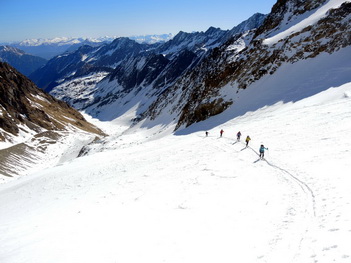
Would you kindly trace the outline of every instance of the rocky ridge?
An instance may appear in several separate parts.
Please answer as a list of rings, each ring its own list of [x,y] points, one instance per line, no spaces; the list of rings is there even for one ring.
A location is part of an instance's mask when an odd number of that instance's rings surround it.
[[[0,100],[1,108],[0,127],[3,130],[0,135],[1,141],[9,137],[9,135],[17,136],[22,126],[39,133],[44,130],[64,130],[70,126],[90,132],[98,134],[103,134],[100,130],[86,121],[80,113],[68,105],[66,102],[60,101],[36,87],[34,83],[6,63],[0,63]]]
[[[27,54],[22,50],[9,46],[0,46],[0,61],[9,63],[11,65],[23,74],[27,76],[28,76],[33,72],[39,68],[43,66],[44,66],[47,61],[47,60],[40,57]]]

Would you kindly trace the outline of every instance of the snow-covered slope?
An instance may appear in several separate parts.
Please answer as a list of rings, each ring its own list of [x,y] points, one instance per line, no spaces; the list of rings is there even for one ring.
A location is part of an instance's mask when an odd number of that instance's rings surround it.
[[[183,130],[183,136],[171,135],[172,127],[161,134],[161,126],[150,129],[128,128],[123,117],[105,127],[111,135],[102,142],[91,145],[88,155],[63,163],[58,166],[0,185],[0,261],[8,263],[89,262],[227,262],[312,263],[349,262],[351,255],[349,247],[351,214],[349,207],[351,201],[349,151],[351,144],[349,133],[351,126],[351,83],[331,88],[305,99],[263,107],[224,122],[217,126],[221,114]],[[240,130],[244,136],[250,135],[252,139],[247,149],[243,142],[236,142],[236,133]],[[257,151],[261,143],[268,148],[264,161],[259,160]],[[202,127],[212,127],[207,138]],[[71,148],[77,148],[78,143],[71,141]],[[223,138],[219,137],[219,129],[224,129]]]
[[[269,34],[264,41],[264,44],[270,45],[275,43],[282,39],[283,39],[297,32],[299,32],[310,26],[315,24],[322,19],[328,16],[331,9],[337,8],[347,1],[343,0],[331,0],[329,1],[325,1],[324,0],[325,4],[318,8],[312,10],[308,12],[303,13],[303,15],[296,15],[291,12],[295,10],[288,10],[284,13],[284,17],[280,24],[278,28],[269,33]]]

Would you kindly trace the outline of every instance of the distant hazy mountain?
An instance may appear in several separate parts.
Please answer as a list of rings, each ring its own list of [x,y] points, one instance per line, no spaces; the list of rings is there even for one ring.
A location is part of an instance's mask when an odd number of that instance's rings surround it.
[[[160,42],[166,42],[174,37],[174,35],[170,33],[168,34],[154,35],[150,35],[132,36],[128,37],[133,40],[134,40],[139,43],[143,43],[152,44]]]
[[[67,51],[74,49],[76,49],[81,46],[86,44],[94,46],[99,45],[105,42],[109,42],[113,41],[114,37],[89,38],[79,38],[57,37],[59,38],[47,39],[29,39],[19,42],[8,43],[7,45],[21,49],[27,53],[47,59],[50,59]]]
[[[44,65],[47,61],[47,60],[40,57],[27,54],[22,50],[9,46],[0,46],[0,61],[6,62],[8,63],[19,71],[23,74],[27,76],[29,75],[36,70]]]
[[[87,45],[94,46],[98,46],[104,43],[109,43],[118,37],[112,37],[104,36],[106,37],[90,38],[82,38],[60,37],[55,38],[51,39],[28,39],[20,42],[6,43],[3,44],[6,45],[21,49],[27,53],[47,59],[50,59],[58,55],[62,54],[66,52],[71,52],[77,50],[80,46]],[[160,35],[148,35],[134,36],[128,37],[133,40],[139,43],[144,43],[153,44],[159,42],[164,42],[169,40],[174,36],[171,34],[164,34]]]

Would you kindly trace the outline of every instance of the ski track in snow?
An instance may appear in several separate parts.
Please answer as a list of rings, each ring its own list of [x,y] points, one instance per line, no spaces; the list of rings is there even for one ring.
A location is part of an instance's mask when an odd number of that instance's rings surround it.
[[[287,229],[296,228],[296,231],[300,231],[300,234],[297,239],[298,240],[294,240],[295,244],[292,243],[288,246],[292,249],[295,245],[295,250],[291,251],[291,259],[295,260],[299,252],[302,243],[306,234],[309,230],[310,225],[316,216],[315,205],[315,197],[312,189],[304,182],[287,170],[280,167],[270,162],[265,159],[261,160],[266,163],[271,167],[276,170],[280,171],[279,176],[283,178],[282,183],[284,184],[288,183],[293,185],[302,190],[302,192],[298,193],[295,192],[290,194],[293,196],[291,199],[296,198],[295,195],[302,195],[301,199],[306,203],[305,207],[300,212],[302,218],[300,220],[296,220],[296,218],[292,221],[289,217],[296,214],[298,209],[295,208],[294,205],[301,206],[292,201],[291,207],[287,212],[287,218],[280,227],[282,229],[281,233],[270,243],[275,245],[272,249],[273,252],[278,244],[283,240],[289,240],[290,238],[283,233]],[[240,142],[234,141],[234,143],[229,143],[236,146],[239,145],[240,147],[240,152],[246,150],[250,150],[255,153],[255,155],[259,156],[259,153],[253,149],[250,145],[247,148],[245,143],[241,141]],[[225,151],[227,153],[234,150],[231,146],[227,147],[228,143],[226,143],[221,146],[223,147],[215,146],[216,149]],[[254,163],[261,161],[259,158]],[[296,224],[296,226],[292,226],[292,223]],[[228,139],[224,137],[220,138],[221,139]],[[219,176],[220,179],[224,177]],[[233,141],[230,138],[229,141]]]
[[[349,248],[351,233],[349,159],[351,120],[350,101],[351,84],[336,88],[330,89],[312,97],[293,103],[268,106],[228,121],[222,125],[225,132],[223,137],[219,139],[219,126],[210,130],[208,138],[200,130],[181,136],[159,134],[157,129],[124,130],[125,122],[108,123],[108,130],[116,133],[92,146],[92,154],[76,159],[70,159],[72,149],[77,149],[78,140],[71,140],[72,146],[61,165],[0,185],[0,263],[22,263],[131,262],[187,262],[302,263],[312,263],[349,262],[351,255]],[[239,127],[244,136],[249,134],[252,139],[247,149],[243,143],[235,143],[235,135]],[[262,142],[269,148],[266,154],[266,161],[258,161],[257,149]]]
[[[45,206],[45,200],[50,199],[49,191],[58,187],[59,195],[57,201],[62,204],[55,207],[69,216],[69,220],[64,220],[64,225],[68,227],[67,223],[71,220],[77,224],[75,216],[72,218],[72,208],[76,207],[74,200],[80,200],[80,194],[89,194],[89,191],[104,183],[99,180],[109,182],[115,181],[118,186],[119,190],[104,189],[104,197],[92,196],[90,202],[106,207],[106,204],[103,205],[102,200],[106,199],[108,203],[120,196],[122,204],[132,204],[135,202],[141,202],[148,206],[156,201],[156,206],[154,204],[149,208],[158,210],[158,205],[163,205],[157,201],[157,196],[164,196],[166,203],[166,207],[170,206],[174,209],[181,211],[187,211],[194,216],[194,209],[204,216],[213,209],[217,215],[220,210],[215,207],[228,203],[226,206],[232,206],[233,200],[222,200],[223,196],[214,190],[221,188],[220,192],[233,191],[236,184],[236,180],[250,181],[247,174],[231,175],[230,168],[221,168],[220,162],[228,162],[228,155],[234,158],[248,166],[254,167],[258,165],[264,167],[265,162],[257,163],[247,162],[254,159],[257,153],[250,148],[245,148],[245,144],[240,144],[232,145],[230,139],[222,138],[205,138],[201,151],[192,150],[198,147],[191,147],[183,150],[181,155],[168,156],[163,154],[157,155],[150,153],[152,159],[156,166],[153,170],[157,170],[160,175],[150,174],[145,169],[145,164],[151,160],[144,157],[132,166],[134,171],[143,168],[144,180],[139,179],[137,184],[135,176],[120,176],[117,180],[111,173],[127,174],[130,168],[128,164],[122,165],[111,163],[107,166],[103,165],[91,171],[86,175],[81,174],[70,179],[67,176],[62,178],[56,177],[61,173],[56,173],[53,182],[45,178],[37,178],[46,182],[42,189],[37,188],[32,184],[33,189],[29,189],[29,192],[22,192],[22,196],[31,199],[36,199],[35,192],[41,197],[39,203]],[[278,201],[279,206],[273,205],[271,209],[274,209],[274,214],[278,214],[278,219],[273,217],[262,221],[264,223],[258,223],[260,213],[253,212],[248,204],[252,203],[255,209],[264,209],[272,202],[276,202],[283,192],[273,193],[274,198],[271,198],[267,201],[261,202],[260,198],[255,198],[246,205],[247,201],[242,199],[234,201],[234,210],[239,213],[243,213],[254,217],[248,222],[244,223],[242,219],[233,217],[232,212],[228,213],[230,221],[224,220],[226,226],[233,228],[225,237],[229,240],[231,235],[236,235],[238,230],[232,221],[237,222],[237,226],[247,225],[244,229],[244,233],[258,224],[260,227],[254,231],[266,232],[267,225],[272,219],[270,229],[272,228],[274,235],[266,233],[267,237],[263,234],[259,243],[268,245],[267,251],[260,253],[251,245],[250,239],[244,240],[242,245],[236,244],[237,247],[244,249],[245,245],[250,247],[254,251],[249,251],[254,255],[259,262],[271,262],[271,260],[275,260],[273,256],[276,250],[285,250],[286,257],[293,258],[299,249],[300,243],[300,237],[306,230],[306,225],[302,219],[304,207],[293,201],[293,198],[304,201],[304,197],[295,197],[301,193],[296,193],[296,182],[291,183],[289,180],[282,180],[282,171],[278,169],[278,173],[269,174],[260,179],[263,183],[268,185],[274,182],[287,192],[283,194],[282,202]],[[178,215],[170,211],[182,223],[186,217],[191,228],[184,226],[188,231],[195,227],[190,236],[181,230],[184,236],[188,236],[192,241],[195,235],[201,235],[203,228],[210,227],[209,233],[211,233],[209,237],[217,236],[219,238],[216,228],[212,229],[211,222],[217,222],[212,218],[204,221],[205,225],[200,224],[200,229],[189,215]],[[176,163],[178,170],[185,174],[174,177],[173,173],[168,176],[164,165],[166,157],[168,163]],[[51,230],[51,223],[44,223],[44,227],[37,225],[34,227],[41,232],[49,231],[50,235],[61,235]],[[83,202],[76,210],[77,215],[91,214],[89,207],[84,208]],[[257,186],[249,191],[255,193],[263,191],[257,195],[265,198],[266,189]],[[175,191],[164,184],[164,180],[170,180],[172,187],[176,189],[176,193],[169,195],[165,195],[166,191],[172,193]],[[61,206],[66,203],[63,201],[73,199],[73,206],[69,204],[68,213],[64,211],[67,209]],[[162,247],[172,254],[168,246],[172,246],[170,242],[175,242],[168,239]],[[186,247],[177,243],[180,241],[176,241],[182,254],[188,254]],[[200,156],[194,160],[181,157],[185,156],[194,156],[194,152],[198,152]],[[291,231],[301,233],[298,239],[289,237]],[[202,203],[201,196],[205,193],[211,197],[207,199],[206,205]],[[165,148],[153,149],[153,151],[168,151],[173,148],[168,145]],[[62,195],[68,191],[78,192],[70,196]],[[209,159],[205,157],[211,153],[214,160],[209,162]],[[131,153],[128,148],[124,148],[127,156]],[[162,213],[156,212],[162,219],[166,216]],[[263,175],[252,175],[256,180]],[[83,235],[80,230],[75,230],[76,234]],[[198,146],[199,142],[195,141],[192,146]],[[157,219],[151,219],[146,215],[146,221]],[[266,169],[270,170],[273,168],[267,165]],[[192,171],[192,174],[186,174],[187,171]],[[103,207],[101,212],[106,214]],[[57,183],[61,184],[61,188],[57,186]],[[262,204],[257,207],[257,202]],[[244,206],[239,202],[245,202]],[[58,219],[64,219],[60,215]],[[225,234],[221,230],[220,235]],[[118,220],[112,213],[113,218]],[[224,184],[228,186],[223,189]],[[161,187],[156,187],[158,183]],[[31,213],[31,218],[35,215]],[[287,251],[286,247],[291,247]],[[229,262],[227,258],[224,262]],[[59,170],[64,168],[58,167]],[[175,254],[174,257],[179,259]],[[136,188],[132,186],[136,184]],[[96,219],[100,219],[99,215]],[[210,244],[215,245],[211,241]],[[235,208],[235,203],[238,208]]]

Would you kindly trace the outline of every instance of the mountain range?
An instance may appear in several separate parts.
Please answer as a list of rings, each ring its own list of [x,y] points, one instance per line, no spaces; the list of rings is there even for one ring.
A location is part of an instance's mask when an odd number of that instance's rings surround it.
[[[262,14],[257,14],[230,30],[223,30],[212,27],[205,32],[196,32],[192,33],[180,32],[170,40],[164,43],[147,44],[134,41],[127,38],[118,38],[112,42],[98,47],[84,46],[72,53],[57,57],[51,60],[42,68],[33,73],[30,77],[39,87],[49,92],[58,98],[63,99],[79,109],[84,109],[96,103],[96,110],[100,112],[100,104],[107,105],[127,94],[136,90],[145,94],[146,89],[152,89],[144,99],[148,104],[152,103],[155,96],[172,84],[187,71],[192,69],[198,64],[215,48],[226,42],[231,38],[241,34],[250,29],[254,29],[261,25],[266,16]],[[85,83],[89,80],[89,88],[87,89]],[[105,99],[101,93],[109,94]],[[116,116],[109,116],[110,119]]]
[[[268,15],[256,14],[229,31],[213,27],[204,32],[180,32],[168,41],[149,44],[137,42],[128,38],[117,38],[111,42],[98,45],[84,45],[75,50],[56,56],[30,75],[30,79],[46,92],[93,117],[103,121],[111,121],[123,117],[130,128],[152,128],[159,127],[160,131],[170,129],[177,134],[187,133],[194,127],[205,130],[210,129],[209,124],[202,126],[203,121],[213,117],[215,121],[210,125],[218,125],[223,122],[269,105],[274,105],[281,102],[293,102],[315,94],[330,87],[338,86],[351,81],[350,66],[350,15],[351,3],[339,0],[321,1],[278,0]],[[7,120],[13,119],[13,131],[20,125],[28,125],[22,112],[14,112]],[[2,130],[8,132],[6,122],[2,121]],[[11,141],[18,133],[12,132]],[[9,141],[5,135],[3,141]]]
[[[297,99],[297,90],[303,87],[296,87],[291,83],[274,83],[279,73],[287,68],[299,68],[300,63],[311,63],[318,77],[313,76],[315,83],[314,87],[309,89],[311,95],[324,89],[329,85],[338,85],[349,78],[350,73],[340,66],[327,63],[322,67],[313,64],[329,54],[331,62],[333,57],[345,53],[350,44],[350,3],[346,1],[304,1],[292,0],[290,1],[277,1],[269,15],[256,14],[231,30],[223,30],[212,27],[205,32],[179,33],[172,39],[164,43],[152,44],[140,44],[129,39],[119,38],[108,44],[98,47],[85,46],[68,55],[56,58],[48,62],[46,66],[37,71],[30,76],[39,86],[57,97],[66,101],[76,108],[102,120],[112,120],[129,111],[133,111],[131,120],[132,124],[156,125],[164,122],[165,116],[170,116],[170,123],[175,123],[175,129],[183,128],[223,112],[230,108],[232,112],[238,111],[236,105],[244,104],[247,97],[261,82],[282,85],[280,92],[263,100],[253,108],[247,106],[248,110],[253,110],[265,103],[274,103],[291,98]],[[311,82],[312,75],[303,73],[297,76]],[[332,79],[326,78],[332,69],[338,75]]]
[[[0,43],[0,45],[5,45],[17,48],[29,54],[47,59],[47,60],[52,58],[63,53],[73,51],[84,45],[98,46],[104,43],[109,43],[119,37],[114,37],[104,36],[106,37],[91,38],[87,38],[59,37],[51,39],[28,39],[23,41],[6,43]],[[136,41],[140,43],[146,43],[151,44],[159,42],[163,42],[167,41],[174,36],[171,34],[163,34],[161,35],[150,35],[130,36],[129,38]]]

